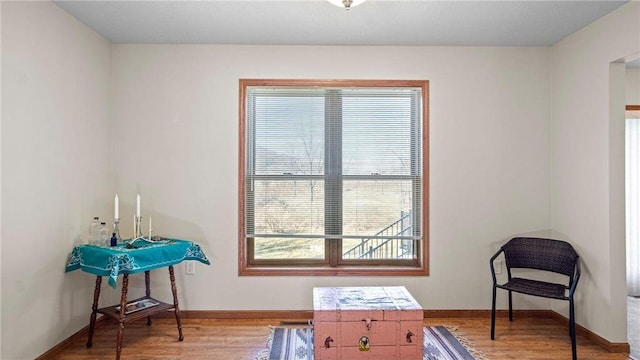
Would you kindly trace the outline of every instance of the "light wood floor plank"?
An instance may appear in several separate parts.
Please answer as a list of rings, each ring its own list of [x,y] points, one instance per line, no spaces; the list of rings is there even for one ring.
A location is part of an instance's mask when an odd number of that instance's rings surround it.
[[[152,326],[147,326],[144,319],[126,326],[122,354],[122,360],[202,359],[231,360],[253,360],[258,353],[265,348],[265,341],[270,331],[267,325],[278,325],[283,319],[252,319],[232,320],[204,319],[183,319],[184,342],[178,342],[175,320],[170,318],[154,319]],[[551,318],[517,318],[511,323],[505,318],[497,318],[496,341],[490,340],[490,320],[483,318],[425,318],[425,325],[443,325],[453,328],[472,343],[490,359],[545,360],[565,360],[571,358],[571,347],[567,328]],[[114,359],[117,327],[116,322],[106,321],[99,324],[95,331],[92,348],[85,348],[86,336],[82,337],[52,359],[65,360]],[[624,360],[629,359],[628,354],[612,353],[608,352],[584,337],[578,336],[578,359]]]

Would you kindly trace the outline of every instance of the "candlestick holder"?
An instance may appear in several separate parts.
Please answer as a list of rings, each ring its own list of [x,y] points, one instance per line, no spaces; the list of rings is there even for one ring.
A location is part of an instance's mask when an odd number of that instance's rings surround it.
[[[135,239],[143,237],[141,226],[142,221],[142,217],[141,216],[137,216],[136,218],[135,225],[135,231],[134,236],[133,238]]]
[[[119,219],[116,218],[115,220],[114,218],[113,233],[115,233],[116,237],[119,243],[121,241],[121,237],[119,231]]]

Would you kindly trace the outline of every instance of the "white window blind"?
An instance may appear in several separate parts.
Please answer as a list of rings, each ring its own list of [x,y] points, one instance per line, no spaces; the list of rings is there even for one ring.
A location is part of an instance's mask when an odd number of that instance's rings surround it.
[[[412,242],[422,239],[422,96],[420,87],[382,88],[308,88],[251,86],[247,90],[246,100],[245,213],[246,237],[255,239],[286,238],[313,242],[328,239],[341,239],[343,253],[367,240],[370,248],[374,239]],[[416,258],[415,252],[407,255]],[[392,230],[382,231],[392,226]]]

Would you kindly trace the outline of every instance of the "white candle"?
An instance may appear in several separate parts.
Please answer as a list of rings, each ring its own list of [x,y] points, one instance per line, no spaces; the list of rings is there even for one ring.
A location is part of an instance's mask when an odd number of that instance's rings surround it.
[[[140,217],[140,196],[138,193],[136,203],[136,216],[139,217]]]
[[[149,235],[149,240],[151,240],[152,224],[152,219],[153,218],[149,217],[149,231],[148,235],[149,233],[148,237]]]
[[[117,194],[115,195],[114,204],[114,219],[117,220],[119,219],[119,199]]]

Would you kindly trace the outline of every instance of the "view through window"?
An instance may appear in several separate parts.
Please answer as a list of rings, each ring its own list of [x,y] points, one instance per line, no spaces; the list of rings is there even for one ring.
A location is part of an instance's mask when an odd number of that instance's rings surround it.
[[[428,81],[360,81],[268,80],[241,80],[240,147],[239,247],[240,274],[273,273],[311,274],[334,273],[426,274],[427,253],[426,229],[427,177],[426,172]]]

